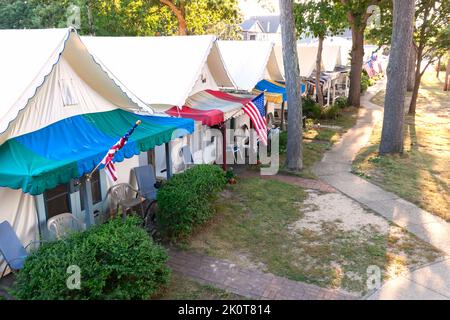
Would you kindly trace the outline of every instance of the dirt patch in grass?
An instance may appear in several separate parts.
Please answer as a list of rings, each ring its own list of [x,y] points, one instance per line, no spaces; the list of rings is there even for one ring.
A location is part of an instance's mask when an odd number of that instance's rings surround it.
[[[351,199],[337,193],[322,193],[310,190],[305,191],[298,187],[274,180],[250,179],[240,180],[237,185],[231,186],[228,192],[217,203],[218,214],[214,220],[191,238],[187,248],[209,255],[228,260],[244,267],[272,273],[295,280],[306,282],[329,288],[334,288],[362,295],[366,292],[367,267],[377,265],[381,270],[384,280],[412,267],[435,260],[442,254],[431,246],[372,212],[365,209]]]
[[[403,155],[383,156],[378,156],[378,150],[381,134],[381,123],[377,124],[372,133],[370,144],[359,152],[353,165],[353,171],[357,174],[413,203],[430,212],[450,221],[450,92],[442,92],[442,81],[438,81],[432,73],[427,73],[424,77],[417,106],[417,112],[415,116],[406,115],[405,124],[405,134],[404,151]],[[371,101],[383,106],[385,93],[381,91]]]
[[[152,299],[161,300],[235,300],[246,299],[243,297],[209,285],[202,284],[187,278],[178,274],[172,274],[171,283],[157,295]]]

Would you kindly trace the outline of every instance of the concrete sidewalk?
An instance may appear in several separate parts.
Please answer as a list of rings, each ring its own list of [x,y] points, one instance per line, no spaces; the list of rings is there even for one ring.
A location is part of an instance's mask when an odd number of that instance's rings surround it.
[[[368,143],[375,123],[382,119],[383,108],[370,102],[370,100],[377,92],[385,87],[385,81],[381,81],[369,89],[363,97],[361,103],[364,107],[360,112],[357,124],[344,135],[340,142],[333,147],[314,168],[314,172],[324,181],[351,198],[366,206],[446,253],[450,255],[450,224],[444,220],[389,192],[351,173],[351,165],[358,151]],[[369,297],[376,299],[450,299],[450,261],[445,261],[424,267],[409,274],[387,282],[379,291]]]

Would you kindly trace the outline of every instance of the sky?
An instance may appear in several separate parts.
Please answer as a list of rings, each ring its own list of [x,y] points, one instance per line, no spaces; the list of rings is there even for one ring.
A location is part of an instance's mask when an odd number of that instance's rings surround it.
[[[257,15],[262,15],[279,14],[279,0],[239,0],[239,5],[243,14],[245,19],[246,18]]]

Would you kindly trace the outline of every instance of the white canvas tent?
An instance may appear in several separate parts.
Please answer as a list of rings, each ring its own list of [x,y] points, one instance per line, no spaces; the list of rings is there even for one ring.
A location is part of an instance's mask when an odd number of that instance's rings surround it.
[[[176,106],[181,107],[193,95],[207,89],[217,90],[221,88],[237,88],[225,65],[215,35],[200,36],[143,37],[82,37],[88,48],[95,55],[119,78],[134,92],[149,105],[160,112],[166,111],[169,107]],[[156,176],[165,177],[164,147],[156,147]],[[193,144],[194,137],[187,137],[172,142],[172,150],[181,149],[180,145]],[[206,128],[197,122],[195,133],[198,141],[200,133]],[[195,159],[202,158],[200,148],[194,148],[192,152]],[[184,168],[180,167],[172,167],[174,174]],[[204,161],[211,162],[216,159],[212,156]],[[214,150],[207,150],[206,154],[213,154]]]
[[[327,71],[331,72],[334,71],[336,66],[347,65],[349,62],[349,55],[352,45],[351,41],[340,37],[331,37],[325,39],[323,46],[322,59],[322,65],[323,71]],[[307,43],[300,41],[297,46],[300,70],[300,76],[306,78],[310,77],[315,68],[316,59],[318,47],[318,41],[313,41]],[[282,47],[279,45],[275,47],[275,51],[278,62],[284,73],[283,64]]]
[[[251,91],[260,80],[264,79],[275,80],[284,80],[281,70],[275,55],[274,46],[273,42],[263,41],[218,41],[219,47],[221,52],[226,66],[229,71],[231,76],[239,90]]]
[[[106,72],[91,56],[74,29],[54,29],[52,30],[0,30],[0,42],[2,46],[0,53],[0,84],[2,91],[0,98],[0,146],[7,140],[38,130],[61,120],[78,115],[121,109],[132,112],[142,111],[153,112],[150,108],[129,91],[114,77]],[[0,187],[0,222],[6,220],[11,224],[24,245],[39,238],[39,229],[45,227],[45,212],[40,211],[38,198],[27,193],[23,193],[21,189],[14,190],[10,188]],[[123,166],[127,166],[127,161],[118,164],[118,171]],[[0,270],[3,270],[2,258],[0,256]]]
[[[310,76],[315,66],[315,62],[317,54],[317,47],[311,46],[299,45],[297,46],[300,72],[300,76],[306,78]],[[282,45],[276,45],[274,49],[275,53],[278,63],[281,67],[282,72],[284,76],[283,56],[282,49]]]
[[[81,37],[89,49],[96,56],[107,66],[109,70],[125,83],[134,92],[149,105],[161,105],[182,106],[188,97],[206,88],[213,89],[224,87],[234,88],[235,86],[225,66],[216,41],[216,36],[208,36],[139,37]]]
[[[345,38],[335,36],[337,37],[326,37],[323,43],[323,47],[324,53],[323,57],[324,61],[330,61],[325,63],[327,69],[331,69],[332,65],[331,63],[335,63],[338,65],[346,66],[349,62],[349,54],[351,51],[352,45],[352,41]],[[308,41],[300,40],[298,44],[303,46],[308,45],[318,47],[318,39],[317,38]],[[333,60],[336,54],[335,51],[340,50],[336,58],[336,61]],[[332,70],[325,70],[328,71],[334,71]]]

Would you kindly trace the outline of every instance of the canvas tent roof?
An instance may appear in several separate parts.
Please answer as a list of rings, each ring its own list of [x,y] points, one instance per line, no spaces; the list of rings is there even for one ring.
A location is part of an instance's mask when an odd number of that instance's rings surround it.
[[[0,123],[5,130],[0,136],[0,186],[15,189],[21,188],[24,193],[39,194],[46,190],[81,176],[94,168],[114,143],[139,119],[142,123],[125,146],[116,156],[116,161],[121,161],[171,140],[173,132],[178,129],[183,129],[183,135],[193,131],[193,120],[175,119],[168,117],[142,116],[134,112],[143,110],[152,111],[100,65],[89,53],[74,29],[60,30],[0,30],[0,42],[8,49],[0,51],[1,63],[7,72],[0,73],[2,88]],[[12,66],[17,66],[15,73]]]
[[[264,41],[219,41],[218,44],[227,68],[238,89],[249,91],[253,89],[258,82],[267,76],[271,80],[284,80],[275,55],[273,42]]]
[[[109,108],[119,106],[130,111],[136,111],[143,108],[150,112],[152,111],[111,74],[107,74],[99,66],[86,49],[74,29],[38,29],[34,30],[0,30],[0,42],[2,46],[0,53],[0,86],[2,90],[0,97],[0,144],[9,138],[34,131],[67,117],[82,113],[97,112],[101,106],[105,110]],[[58,78],[66,81],[64,88],[75,82],[75,87],[83,92],[90,91],[90,87],[96,87],[97,91],[89,95],[89,101],[85,101],[79,108],[61,108],[61,96],[55,96],[55,92],[62,90],[62,82]],[[73,72],[76,67],[77,73]]]
[[[181,106],[192,92],[193,88],[205,65],[207,64],[218,86],[234,88],[234,84],[225,67],[214,36],[174,36],[170,37],[82,37],[90,51],[94,53],[102,62],[134,92],[149,105],[162,105]]]

